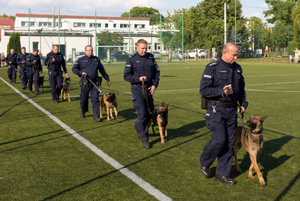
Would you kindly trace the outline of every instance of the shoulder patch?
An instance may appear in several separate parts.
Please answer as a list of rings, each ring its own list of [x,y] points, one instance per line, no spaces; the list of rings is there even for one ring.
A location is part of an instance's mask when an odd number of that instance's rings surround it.
[[[210,67],[212,67],[217,65],[217,62],[213,62],[207,65]]]
[[[125,67],[131,67],[131,65],[130,64],[126,64]]]

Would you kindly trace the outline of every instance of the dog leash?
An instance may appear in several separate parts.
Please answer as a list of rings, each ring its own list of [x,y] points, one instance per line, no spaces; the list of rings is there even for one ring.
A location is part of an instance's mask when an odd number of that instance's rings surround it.
[[[146,102],[146,106],[149,113],[149,114],[153,114],[152,113],[149,106],[148,99],[148,94],[147,83],[145,86],[145,81],[143,77],[142,79],[142,89],[143,97]]]
[[[102,92],[96,84],[89,78],[87,78],[89,82],[91,82],[96,89],[101,93]]]

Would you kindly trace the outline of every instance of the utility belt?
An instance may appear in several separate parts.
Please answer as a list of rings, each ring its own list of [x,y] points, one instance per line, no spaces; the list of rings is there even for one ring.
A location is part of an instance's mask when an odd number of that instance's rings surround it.
[[[213,105],[222,107],[227,108],[236,107],[237,105],[236,103],[232,102],[225,102],[214,100],[209,100],[207,101]]]
[[[55,73],[59,73],[62,74],[63,72],[64,71],[60,71],[58,70],[59,71],[54,70],[50,70],[48,69],[49,74]]]
[[[142,85],[139,84],[132,84],[132,86],[138,87],[137,87],[142,89],[143,87]],[[144,86],[145,87],[145,86]]]

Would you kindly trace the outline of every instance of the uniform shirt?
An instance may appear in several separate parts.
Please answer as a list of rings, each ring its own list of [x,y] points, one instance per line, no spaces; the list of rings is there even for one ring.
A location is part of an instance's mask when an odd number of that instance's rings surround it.
[[[47,66],[48,66],[48,70],[57,71],[61,71],[61,65],[63,68],[63,70],[66,75],[67,71],[65,61],[63,55],[59,52],[56,54],[52,52],[51,52],[47,54],[46,57],[44,64]],[[56,59],[54,60],[56,61],[52,63],[52,58]]]
[[[25,66],[26,64],[26,62],[27,56],[30,54],[26,53],[25,54],[25,55],[21,53],[19,53],[17,57],[17,63],[21,69],[22,67],[22,61],[25,61]]]
[[[17,60],[16,62],[17,56],[16,54],[11,55],[11,53],[9,53],[6,58],[6,62],[8,65],[14,65],[16,68],[17,64]],[[9,63],[9,62],[13,62],[10,64]]]
[[[94,56],[89,57],[85,55],[77,60],[74,65],[72,69],[72,72],[80,77],[82,76],[82,72],[85,72],[89,78],[93,81],[96,81],[96,79],[98,76],[98,71],[99,71],[106,81],[110,81],[109,78],[109,77],[105,70],[103,65],[98,57]]]
[[[42,69],[40,57],[39,55],[33,56],[35,55],[31,54],[29,56],[28,54],[26,61],[26,65],[30,68],[36,68],[40,71],[42,71]],[[35,65],[34,62],[32,61],[36,60],[36,61]]]
[[[246,109],[249,103],[246,101],[245,84],[241,66],[235,62],[233,64],[229,64],[224,61],[220,58],[220,59],[207,65],[202,76],[200,84],[200,94],[210,100],[216,100],[224,102],[232,102],[237,101],[242,106]],[[230,84],[232,84],[233,94],[234,95],[225,97],[222,96],[224,90],[223,87]]]
[[[150,53],[146,53],[145,56],[140,56],[137,52],[129,57],[126,63],[124,71],[124,79],[132,84],[140,85],[143,83],[138,79],[142,76],[146,76],[146,82],[148,87],[152,86],[153,85],[157,88],[159,83],[160,71],[160,70],[155,60],[153,55]]]

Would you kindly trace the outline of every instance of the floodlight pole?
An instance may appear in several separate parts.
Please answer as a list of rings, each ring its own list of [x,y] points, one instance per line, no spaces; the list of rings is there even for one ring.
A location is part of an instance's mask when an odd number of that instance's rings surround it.
[[[97,49],[98,49],[97,46],[97,11],[95,11],[95,48],[94,52],[95,50],[95,54],[98,58]]]
[[[226,29],[226,1],[224,4],[224,46],[227,42]]]
[[[236,43],[236,0],[235,1],[235,45]]]
[[[59,51],[60,53],[60,6],[58,9],[58,39]]]
[[[28,51],[31,52],[30,49],[30,10],[29,8],[28,15]]]

